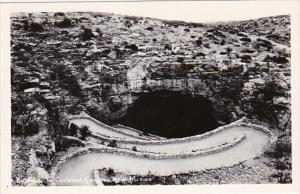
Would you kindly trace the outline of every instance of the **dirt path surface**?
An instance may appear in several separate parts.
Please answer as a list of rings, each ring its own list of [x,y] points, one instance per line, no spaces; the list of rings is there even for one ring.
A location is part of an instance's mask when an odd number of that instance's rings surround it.
[[[118,154],[112,152],[100,153],[90,153],[79,156],[69,160],[68,162],[61,166],[60,170],[57,175],[62,182],[58,182],[57,185],[88,185],[93,184],[93,170],[103,168],[112,168],[118,171],[134,174],[139,174],[144,175],[150,172],[157,175],[167,175],[192,171],[199,171],[207,169],[211,169],[230,166],[254,157],[261,154],[268,145],[270,140],[270,136],[263,132],[254,128],[246,127],[234,127],[206,138],[194,142],[188,141],[184,145],[173,143],[175,144],[168,144],[170,153],[174,153],[176,149],[180,154],[180,147],[188,147],[190,148],[196,145],[198,150],[201,145],[206,146],[211,142],[210,146],[216,145],[216,142],[224,142],[224,138],[235,136],[239,134],[243,134],[247,137],[242,141],[229,149],[211,154],[193,157],[173,158],[171,159],[159,157],[159,153],[155,159],[155,157],[150,159],[136,156],[129,153],[131,151],[122,151],[122,148]],[[74,180],[67,183],[63,180],[69,180],[72,179]],[[147,147],[152,150],[154,147]]]

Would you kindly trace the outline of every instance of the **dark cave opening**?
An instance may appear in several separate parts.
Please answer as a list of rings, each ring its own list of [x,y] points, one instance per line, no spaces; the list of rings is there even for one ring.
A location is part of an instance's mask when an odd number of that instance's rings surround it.
[[[162,92],[146,93],[140,94],[140,96],[127,111],[126,115],[120,118],[117,122],[127,126],[129,126],[144,132],[153,134],[169,138],[180,138],[204,133],[214,129],[220,125],[214,117],[212,113],[212,107],[210,102],[203,97],[197,96],[193,96],[189,94],[184,94],[180,92],[176,92],[160,91]]]

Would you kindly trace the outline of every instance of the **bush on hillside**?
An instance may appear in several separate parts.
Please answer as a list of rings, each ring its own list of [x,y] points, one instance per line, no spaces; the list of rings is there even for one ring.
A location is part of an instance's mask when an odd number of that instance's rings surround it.
[[[33,114],[35,109],[35,107],[37,105],[33,105],[35,103],[33,99],[27,96],[20,95],[13,99],[12,98],[11,107],[12,112],[11,123],[11,133],[14,135],[26,137],[27,136],[31,136],[38,133],[39,131],[39,124],[37,120],[37,114]],[[28,106],[27,107],[28,103],[32,105],[32,107]]]
[[[63,28],[71,27],[72,25],[72,20],[68,18],[65,17],[62,21],[55,22],[55,24],[54,25],[58,27]]]
[[[33,22],[29,25],[30,31],[35,32],[39,32],[43,31],[43,27],[42,24],[37,23]]]
[[[252,57],[249,55],[243,55],[240,57],[242,62],[249,63],[252,61]]]
[[[64,16],[66,15],[62,12],[56,12],[55,14],[54,12],[54,17],[60,16]]]
[[[265,153],[268,156],[272,158],[276,158],[277,159],[288,156],[291,154],[291,142],[287,140],[278,139],[275,144],[270,147]]]
[[[286,57],[282,56],[275,56],[269,57],[271,56],[267,55],[264,60],[264,62],[273,62],[279,64],[285,64],[289,62],[289,61]]]
[[[129,45],[125,45],[125,48],[132,50],[133,52],[137,52],[138,50],[138,46],[134,44],[127,44]]]
[[[116,148],[117,146],[117,141],[115,140],[113,140],[109,142],[108,146],[111,147]]]
[[[73,123],[71,123],[69,129],[69,135],[73,136],[77,136],[78,128],[78,126]]]
[[[132,151],[137,151],[137,147],[135,146],[133,146],[132,149]]]
[[[83,126],[79,128],[80,134],[81,135],[80,139],[82,140],[86,140],[86,139],[91,133],[88,126],[84,125]]]
[[[91,29],[87,28],[84,28],[84,30],[81,35],[81,39],[84,41],[92,39],[94,36],[94,34],[93,34]]]
[[[203,42],[202,37],[199,37],[196,41],[196,44],[199,48],[202,44],[202,40]]]
[[[244,42],[251,42],[251,39],[246,37],[239,39]]]

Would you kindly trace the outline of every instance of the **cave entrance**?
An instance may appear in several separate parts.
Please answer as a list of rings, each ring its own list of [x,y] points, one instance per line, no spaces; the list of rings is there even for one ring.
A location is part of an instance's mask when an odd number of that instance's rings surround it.
[[[161,91],[163,92],[145,93],[140,94],[139,97],[129,109],[128,107],[127,113],[116,122],[139,130],[145,133],[149,133],[169,138],[180,138],[204,133],[214,129],[220,125],[217,121],[212,113],[212,107],[210,102],[203,97],[195,96],[188,94],[184,94],[180,92],[175,92]]]

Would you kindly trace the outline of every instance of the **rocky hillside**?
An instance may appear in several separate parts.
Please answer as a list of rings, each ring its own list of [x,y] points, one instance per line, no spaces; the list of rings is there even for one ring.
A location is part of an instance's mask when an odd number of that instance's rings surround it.
[[[15,169],[20,168],[13,176],[21,172],[28,172],[27,161],[31,160],[23,153],[28,153],[33,149],[22,150],[36,144],[36,140],[45,144],[40,152],[39,166],[43,169],[49,168],[49,162],[54,156],[51,142],[66,130],[63,125],[67,115],[75,114],[83,110],[99,120],[110,122],[125,114],[127,109],[138,97],[140,93],[164,90],[187,92],[193,95],[204,97],[212,102],[214,114],[220,123],[229,123],[245,115],[254,121],[271,127],[277,133],[288,139],[290,134],[290,17],[285,15],[238,22],[207,24],[190,23],[99,13],[58,13],[19,13],[11,17],[11,45],[12,121],[12,134],[16,139],[13,145]],[[34,134],[37,139],[19,142],[19,137],[26,138]],[[17,165],[21,160],[25,165]]]

